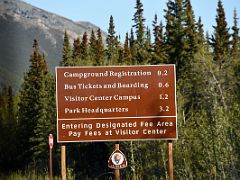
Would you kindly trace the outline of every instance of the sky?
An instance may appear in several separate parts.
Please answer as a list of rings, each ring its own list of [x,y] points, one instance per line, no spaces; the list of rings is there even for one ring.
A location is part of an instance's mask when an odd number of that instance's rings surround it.
[[[22,0],[28,3],[37,7],[62,16],[75,21],[88,21],[100,27],[103,31],[107,32],[109,25],[109,19],[112,14],[114,20],[116,35],[120,35],[122,40],[124,39],[126,32],[130,32],[133,23],[132,19],[135,12],[136,0]],[[204,30],[212,34],[213,30],[212,26],[216,25],[215,19],[218,0],[191,0],[196,21],[200,15],[204,26]],[[145,24],[151,28],[152,28],[152,22],[156,13],[157,13],[159,21],[165,22],[164,15],[164,9],[166,9],[166,4],[168,0],[141,0],[143,5],[144,9],[143,15],[146,20]],[[222,0],[229,28],[233,25],[233,12],[235,8],[237,11],[238,17],[240,17],[240,0]]]

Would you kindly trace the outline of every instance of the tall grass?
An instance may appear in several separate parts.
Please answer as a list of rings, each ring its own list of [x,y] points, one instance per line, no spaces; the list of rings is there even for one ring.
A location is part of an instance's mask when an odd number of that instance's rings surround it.
[[[37,171],[32,171],[24,172],[18,171],[16,172],[12,172],[6,175],[7,174],[1,174],[0,172],[0,180],[49,180],[49,175],[47,174],[42,174],[42,175],[38,173],[35,172]],[[74,179],[73,170],[71,168],[67,168],[67,178],[68,180],[72,180]],[[61,178],[57,176],[52,179],[56,180],[61,180]]]
[[[5,174],[0,174],[0,180],[49,180],[49,175],[38,175],[33,171],[34,172],[23,173],[19,171],[20,172],[13,172],[7,175]],[[56,177],[54,177],[54,180],[59,180],[62,178]]]

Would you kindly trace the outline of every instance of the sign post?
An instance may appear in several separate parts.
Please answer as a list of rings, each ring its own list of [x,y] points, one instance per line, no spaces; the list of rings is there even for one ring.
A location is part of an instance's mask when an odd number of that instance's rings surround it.
[[[120,170],[119,169],[115,169],[115,180],[120,180]],[[119,150],[119,144],[115,144],[115,151],[118,150]]]
[[[66,180],[66,147],[67,146],[63,145],[61,147],[61,170],[62,180]]]
[[[167,142],[168,146],[168,168],[169,180],[173,180],[173,162],[172,147],[172,141],[169,141]]]
[[[49,134],[49,144],[50,154],[50,158],[48,159],[50,159],[49,163],[50,169],[50,180],[54,179],[53,178],[52,171],[52,155],[53,141],[54,143],[53,139],[53,135],[51,134]]]
[[[127,167],[127,161],[125,156],[119,149],[119,144],[115,144],[115,149],[113,153],[111,155],[108,161],[108,167],[115,170],[115,178],[116,180],[120,180],[120,169],[123,169]]]

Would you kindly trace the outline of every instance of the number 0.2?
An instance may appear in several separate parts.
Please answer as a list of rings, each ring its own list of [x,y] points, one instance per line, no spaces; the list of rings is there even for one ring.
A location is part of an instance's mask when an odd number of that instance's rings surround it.
[[[167,76],[168,74],[168,70],[164,70],[162,71],[160,70],[157,72],[158,76]]]

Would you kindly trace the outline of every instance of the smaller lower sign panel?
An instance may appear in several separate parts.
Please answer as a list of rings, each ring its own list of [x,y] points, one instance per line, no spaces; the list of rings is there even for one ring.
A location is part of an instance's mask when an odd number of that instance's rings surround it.
[[[57,113],[57,138],[58,142],[78,142],[101,141],[132,140],[152,140],[156,139],[173,140],[177,139],[176,95],[175,82],[176,84],[175,65],[159,65],[157,66],[141,66],[99,67],[56,67],[56,73]]]
[[[119,150],[115,150],[111,155],[108,161],[108,166],[109,168],[118,170],[119,169],[123,169],[127,167],[127,160],[125,155]]]

